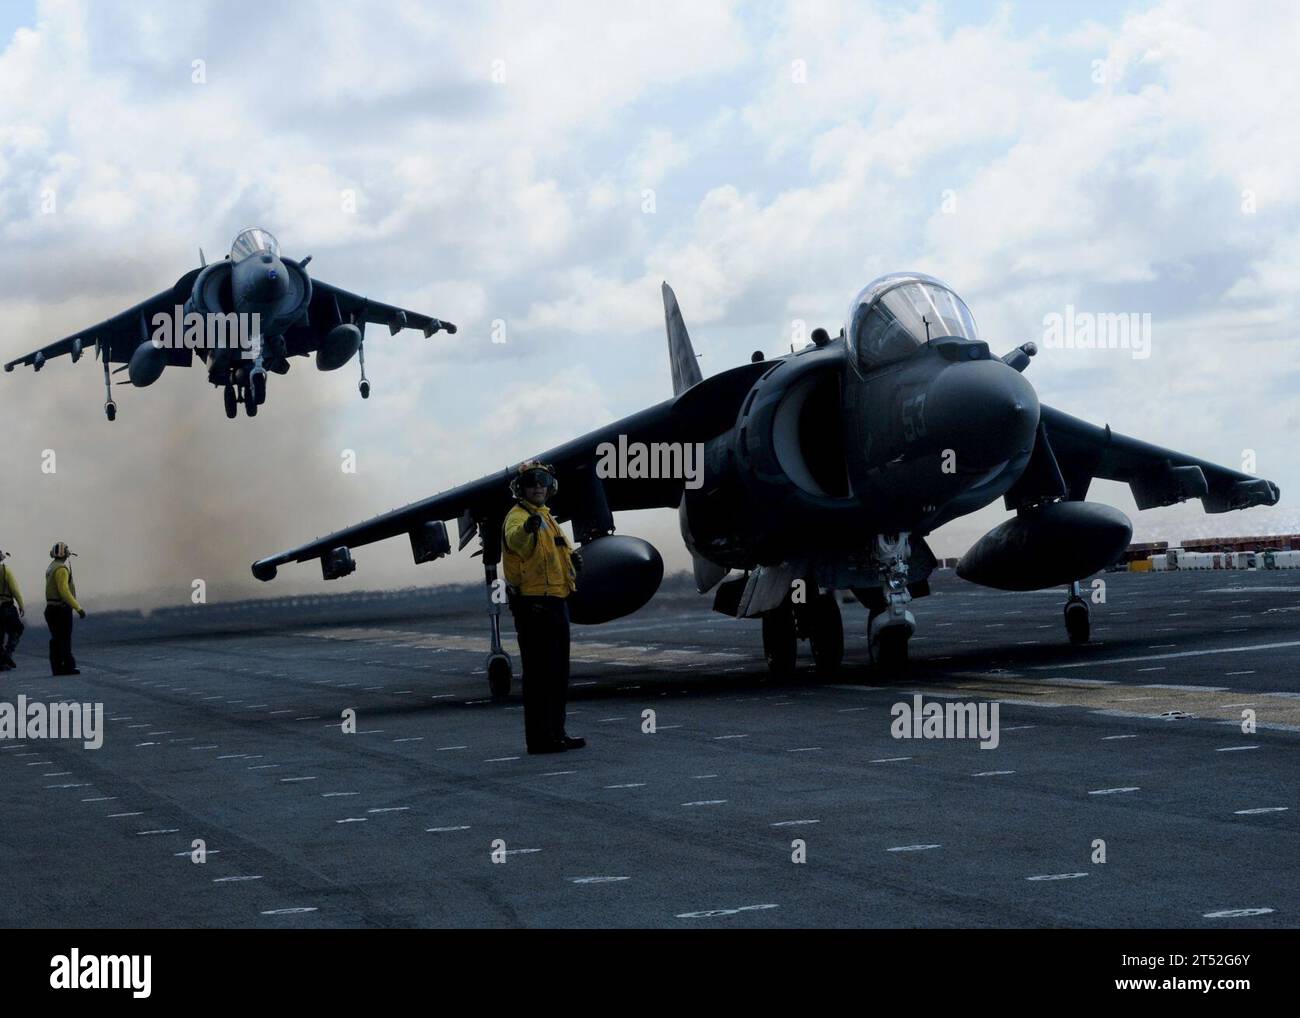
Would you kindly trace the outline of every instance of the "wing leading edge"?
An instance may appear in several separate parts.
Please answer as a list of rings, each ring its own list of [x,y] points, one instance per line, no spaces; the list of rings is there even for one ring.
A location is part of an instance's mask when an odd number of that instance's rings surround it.
[[[1128,483],[1140,510],[1169,505],[1199,497],[1206,513],[1221,513],[1261,505],[1270,506],[1279,502],[1280,492],[1276,483],[1110,431],[1109,426],[1099,427],[1048,406],[1041,407],[1041,422],[1069,499],[1081,500],[1094,477]]]

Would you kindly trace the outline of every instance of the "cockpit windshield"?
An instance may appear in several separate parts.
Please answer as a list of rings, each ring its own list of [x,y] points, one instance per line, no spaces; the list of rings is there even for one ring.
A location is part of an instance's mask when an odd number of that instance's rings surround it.
[[[845,336],[853,363],[860,372],[866,372],[905,357],[930,340],[950,336],[978,340],[977,326],[966,304],[939,280],[919,273],[898,273],[878,278],[860,291],[850,308],[845,328]]]
[[[279,257],[279,245],[275,238],[267,231],[257,228],[250,228],[240,232],[233,242],[231,250],[231,261],[237,263],[252,255],[265,252]]]

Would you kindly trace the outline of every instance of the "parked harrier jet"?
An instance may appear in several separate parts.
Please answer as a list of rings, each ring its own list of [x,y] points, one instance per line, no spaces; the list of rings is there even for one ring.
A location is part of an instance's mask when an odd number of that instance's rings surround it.
[[[335,371],[357,355],[360,363],[360,394],[365,399],[371,393],[364,366],[364,328],[367,322],[387,325],[392,335],[407,327],[421,329],[427,337],[440,330],[456,333],[456,325],[372,300],[310,278],[305,269],[312,257],[296,261],[283,257],[273,235],[254,227],[238,234],[226,259],[209,265],[200,250],[200,267],[187,272],[169,289],[97,325],[5,364],[6,373],[23,364],[40,371],[51,358],[68,354],[75,363],[91,343],[103,364],[107,420],[115,420],[117,408],[111,392],[110,364],[123,364],[112,373],[128,372],[129,383],[140,388],[154,383],[168,365],[190,367],[195,355],[206,365],[209,382],[223,389],[226,416],[234,419],[242,402],[251,418],[266,398],[267,370],[284,375],[290,368],[289,358],[315,353],[318,370]]]
[[[1114,433],[1043,405],[1022,373],[1037,349],[1028,342],[999,359],[990,354],[965,303],[931,276],[908,273],[881,277],[858,293],[837,339],[818,328],[811,347],[769,362],[761,358],[703,380],[675,296],[666,283],[663,288],[674,397],[539,455],[556,470],[561,486],[551,505],[558,519],[571,521],[585,561],[571,609],[574,622],[595,623],[626,615],[646,603],[660,584],[663,560],[648,542],[614,534],[613,511],[676,506],[700,593],[716,588],[714,609],[736,617],[761,616],[765,656],[774,672],[793,669],[799,640],[808,638],[818,671],[834,670],[843,655],[843,633],[835,589],[851,589],[868,610],[868,645],[872,661],[886,671],[903,667],[915,622],[909,602],[928,593],[928,577],[937,562],[923,538],[941,525],[1000,499],[1017,514],[981,538],[959,562],[958,575],[980,584],[1017,591],[1069,585],[1063,620],[1072,643],[1089,638],[1089,614],[1079,581],[1117,560],[1129,542],[1132,527],[1122,512],[1084,499],[1094,476],[1128,483],[1140,510],[1198,498],[1210,514],[1278,502],[1276,484]],[[352,548],[406,533],[418,564],[450,553],[446,520],[458,519],[461,550],[478,533],[488,582],[491,646],[486,669],[495,695],[509,690],[512,665],[500,645],[496,572],[511,469],[506,469],[254,563],[254,576],[270,581],[281,564],[319,558],[326,580],[353,572]],[[690,482],[627,464],[611,476],[610,449],[673,450],[676,442],[703,449],[703,476]]]

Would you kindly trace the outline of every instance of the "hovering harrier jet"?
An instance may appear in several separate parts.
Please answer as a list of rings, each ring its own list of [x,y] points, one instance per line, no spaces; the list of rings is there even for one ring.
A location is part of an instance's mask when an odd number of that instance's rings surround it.
[[[902,668],[916,623],[909,602],[929,593],[928,578],[937,561],[923,539],[936,528],[1000,499],[1017,514],[977,541],[957,565],[963,579],[1000,589],[1027,590],[1069,586],[1063,621],[1071,643],[1090,639],[1089,609],[1078,582],[1118,560],[1131,538],[1131,524],[1117,509],[1085,499],[1093,477],[1127,482],[1140,510],[1198,498],[1210,514],[1277,503],[1280,491],[1274,483],[1115,433],[1043,405],[1023,373],[1037,349],[1029,342],[999,358],[992,355],[965,303],[943,283],[917,272],[882,276],[857,293],[838,338],[816,329],[811,347],[770,361],[761,358],[703,380],[675,296],[665,283],[663,290],[674,397],[537,456],[554,467],[561,486],[550,506],[558,519],[571,521],[585,561],[570,609],[575,623],[600,623],[633,612],[651,599],[663,575],[662,557],[643,539],[614,535],[613,511],[675,506],[701,594],[716,588],[713,609],[735,617],[761,616],[765,656],[774,672],[793,669],[800,639],[807,639],[820,672],[839,667],[844,634],[834,590],[850,589],[868,610],[867,642],[872,661],[885,672]],[[355,570],[351,548],[408,534],[417,564],[451,551],[444,520],[458,519],[461,550],[478,534],[490,591],[495,586],[502,520],[511,506],[508,468],[254,563],[254,576],[270,581],[281,564],[319,559],[326,580]],[[509,691],[512,664],[499,643],[499,598],[489,597],[491,640],[486,672],[494,695]],[[652,463],[686,464],[686,446],[702,454],[703,471],[653,469]]]
[[[110,363],[123,365],[111,373],[127,372],[129,383],[140,388],[155,383],[167,366],[191,367],[196,356],[207,367],[208,381],[223,389],[226,416],[236,418],[240,402],[252,418],[267,396],[267,372],[287,373],[291,357],[315,354],[318,370],[335,371],[357,355],[360,365],[359,393],[367,399],[371,391],[364,364],[364,328],[367,323],[385,324],[393,335],[407,327],[421,329],[426,337],[441,330],[456,333],[455,324],[365,298],[309,277],[306,270],[311,256],[295,261],[281,255],[278,241],[266,230],[252,228],[239,232],[226,259],[209,265],[200,250],[200,267],[185,273],[174,286],[101,323],[5,364],[6,373],[23,364],[40,371],[50,359],[67,353],[75,363],[92,344],[103,365],[107,420],[115,420],[117,407],[111,393]]]

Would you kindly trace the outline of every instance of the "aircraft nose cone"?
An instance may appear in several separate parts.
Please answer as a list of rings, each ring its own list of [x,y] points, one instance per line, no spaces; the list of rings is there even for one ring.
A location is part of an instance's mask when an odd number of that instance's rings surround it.
[[[1014,457],[1032,446],[1038,423],[1040,408],[1036,392],[1024,376],[997,359],[955,364],[943,371],[927,393],[926,419],[936,439],[955,451],[957,468],[962,471],[989,469]]]

